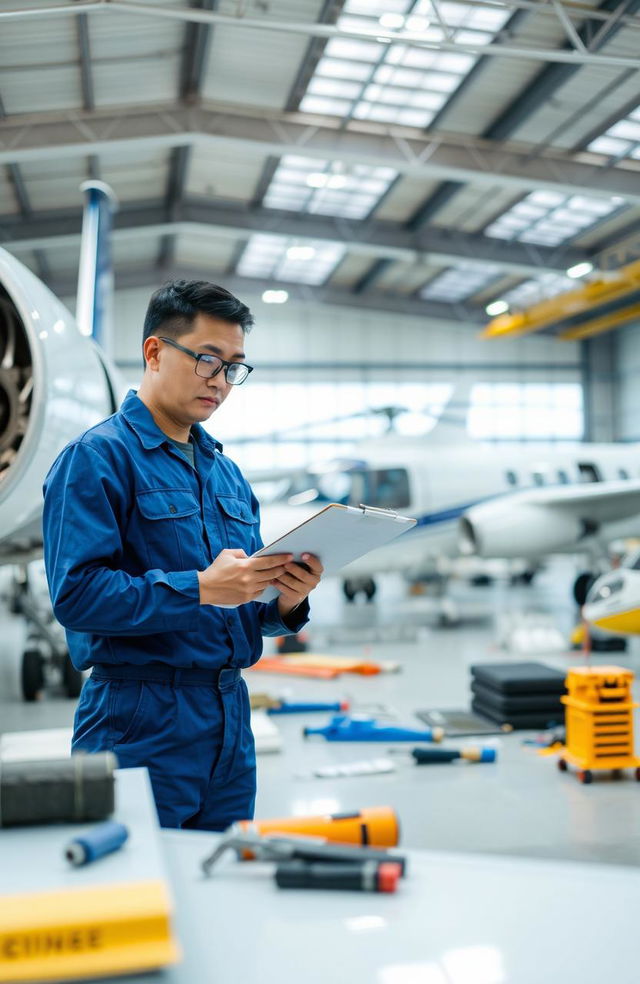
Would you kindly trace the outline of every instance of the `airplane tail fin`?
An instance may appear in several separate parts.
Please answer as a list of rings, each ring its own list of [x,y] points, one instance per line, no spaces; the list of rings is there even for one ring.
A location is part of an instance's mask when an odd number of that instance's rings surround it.
[[[475,380],[464,380],[455,384],[445,407],[432,430],[427,435],[429,442],[446,444],[453,443],[458,444],[465,441],[470,441],[467,430],[467,417],[470,404],[471,389],[475,384]]]
[[[92,180],[82,184],[81,189],[85,194],[77,298],[76,319],[81,333],[93,338],[108,358],[112,355],[113,315],[113,298],[114,284],[111,242],[112,219],[118,203],[115,195],[110,187],[103,182]]]

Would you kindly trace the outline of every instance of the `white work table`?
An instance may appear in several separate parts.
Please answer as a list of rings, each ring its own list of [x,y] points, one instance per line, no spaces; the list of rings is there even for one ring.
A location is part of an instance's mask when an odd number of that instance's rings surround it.
[[[157,841],[171,884],[175,905],[175,930],[184,954],[182,963],[151,974],[108,979],[133,984],[380,984],[628,984],[638,984],[637,914],[640,910],[640,870],[607,865],[396,849],[408,857],[407,875],[395,894],[277,889],[273,877],[273,864],[237,861],[233,851],[223,856],[206,879],[200,865],[221,836],[204,832],[164,830]],[[133,833],[126,848],[81,870],[69,870],[62,865],[61,848],[75,827],[14,828],[0,833],[4,872],[27,870],[30,890],[55,880],[59,886],[126,878],[155,847],[139,834],[139,822],[151,809],[149,784],[143,769],[117,772],[117,818],[130,825]]]
[[[190,832],[163,832],[162,839],[177,902],[177,930],[186,954],[182,965],[155,977],[154,981],[224,984],[325,984],[329,981],[350,984],[596,984],[609,980],[619,984],[638,984],[637,914],[640,910],[640,872],[615,866],[408,851],[408,872],[395,895],[278,889],[273,879],[273,866],[255,862],[237,862],[231,853],[206,880],[198,867],[213,845],[213,835]]]

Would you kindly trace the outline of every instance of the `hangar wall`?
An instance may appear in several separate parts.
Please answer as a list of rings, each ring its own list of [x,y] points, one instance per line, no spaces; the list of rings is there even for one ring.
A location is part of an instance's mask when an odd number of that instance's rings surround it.
[[[489,378],[493,381],[576,381],[580,379],[580,351],[578,343],[561,344],[547,336],[529,337],[494,343],[480,341],[476,325],[435,322],[413,316],[322,305],[291,300],[284,305],[268,305],[248,294],[242,297],[253,311],[257,323],[247,343],[248,360],[269,368],[274,374],[273,381],[304,371],[305,378],[320,378],[336,371],[361,373],[366,365],[368,378],[438,379],[465,371],[470,379]],[[132,382],[139,378],[141,329],[152,287],[118,291],[115,297],[115,358]]]

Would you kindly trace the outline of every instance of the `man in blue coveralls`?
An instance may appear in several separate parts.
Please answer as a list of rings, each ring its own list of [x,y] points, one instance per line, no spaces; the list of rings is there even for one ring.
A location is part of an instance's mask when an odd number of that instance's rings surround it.
[[[120,410],[64,448],[45,480],[44,534],[45,562],[55,615],[67,630],[71,658],[78,669],[94,668],[81,693],[75,719],[73,751],[115,751],[121,767],[147,766],[162,826],[222,830],[235,820],[253,817],[255,797],[255,754],[247,690],[240,671],[259,660],[263,636],[298,632],[308,619],[308,594],[319,582],[323,567],[315,556],[303,555],[304,566],[292,562],[292,554],[252,558],[261,546],[258,503],[242,473],[201,426],[252,369],[244,363],[244,338],[254,322],[249,309],[225,289],[206,282],[174,281],[154,292],[145,319],[143,338],[145,370],[140,390],[129,392]],[[280,595],[269,604],[255,601],[268,585],[276,585]]]

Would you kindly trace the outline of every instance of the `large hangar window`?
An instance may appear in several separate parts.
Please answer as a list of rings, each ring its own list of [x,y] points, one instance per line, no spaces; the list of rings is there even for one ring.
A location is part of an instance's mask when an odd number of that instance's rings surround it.
[[[452,383],[377,381],[322,381],[316,380],[293,382],[288,379],[265,383],[251,381],[222,406],[206,425],[208,430],[225,445],[225,449],[234,460],[249,473],[274,468],[288,469],[315,465],[319,462],[352,455],[363,441],[374,442],[392,434],[403,440],[426,436],[436,424],[452,393]],[[461,439],[465,435],[464,423],[460,424]],[[382,485],[378,494],[382,499],[386,493]],[[358,501],[371,501],[370,495]]]
[[[583,415],[582,388],[580,383],[511,383],[479,384],[473,387],[471,394],[468,421],[469,436],[480,439],[525,440],[578,440],[582,438],[584,425]]]

